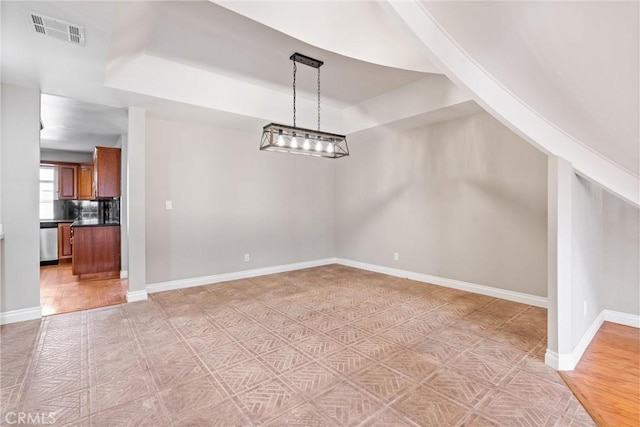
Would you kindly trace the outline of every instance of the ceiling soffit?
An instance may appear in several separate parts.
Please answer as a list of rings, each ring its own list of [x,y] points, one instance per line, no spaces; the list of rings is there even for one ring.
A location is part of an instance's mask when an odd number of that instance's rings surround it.
[[[296,50],[325,61],[321,69],[322,127],[337,132],[357,131],[382,123],[414,117],[452,105],[469,101],[469,97],[453,86],[449,80],[439,74],[402,70],[361,61],[315,47],[212,3],[207,2],[182,4],[171,2],[162,2],[151,5],[121,3],[104,84],[112,88],[233,114],[258,118],[267,122],[290,123],[292,116],[292,64],[288,57]],[[297,93],[297,116],[300,126],[315,128],[317,113],[317,75],[314,69],[298,68]],[[143,28],[130,28],[132,17],[147,17]],[[399,101],[398,93],[404,93],[407,97]],[[129,46],[123,45],[122,40],[130,40]]]

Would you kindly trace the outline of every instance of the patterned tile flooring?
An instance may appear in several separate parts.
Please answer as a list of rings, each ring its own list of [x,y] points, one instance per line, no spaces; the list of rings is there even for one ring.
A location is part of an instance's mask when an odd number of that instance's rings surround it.
[[[16,421],[19,412],[67,426],[243,426],[263,424],[273,426],[457,426],[557,426],[594,425],[590,418],[555,372],[542,362],[546,344],[546,313],[544,309],[336,265],[155,294],[146,301],[54,316],[35,321],[2,326],[0,401],[3,425]]]

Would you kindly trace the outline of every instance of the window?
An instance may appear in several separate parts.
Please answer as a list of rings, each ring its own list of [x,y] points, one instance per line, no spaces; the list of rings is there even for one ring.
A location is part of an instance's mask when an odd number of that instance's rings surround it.
[[[40,219],[53,219],[54,208],[55,184],[55,166],[40,165],[40,215]]]

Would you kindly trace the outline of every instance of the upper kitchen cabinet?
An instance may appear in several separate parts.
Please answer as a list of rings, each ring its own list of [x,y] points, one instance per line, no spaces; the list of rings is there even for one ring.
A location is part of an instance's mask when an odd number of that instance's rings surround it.
[[[74,164],[69,165],[58,165],[58,199],[77,199],[77,193],[78,185],[77,187],[78,166]]]
[[[121,150],[118,148],[104,147],[95,147],[94,153],[93,172],[93,180],[94,198],[105,198],[120,197],[121,193]]]
[[[93,199],[93,163],[86,163],[84,164],[78,164],[78,199],[83,200],[89,200]]]

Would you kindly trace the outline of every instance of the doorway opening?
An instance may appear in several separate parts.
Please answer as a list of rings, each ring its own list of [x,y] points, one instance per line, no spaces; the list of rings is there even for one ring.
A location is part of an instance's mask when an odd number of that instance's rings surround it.
[[[41,94],[41,105],[39,214],[40,222],[40,303],[43,315],[59,314],[123,303],[128,289],[127,270],[125,217],[123,208],[126,204],[125,182],[126,147],[128,120],[127,109],[88,103],[55,95]]]

